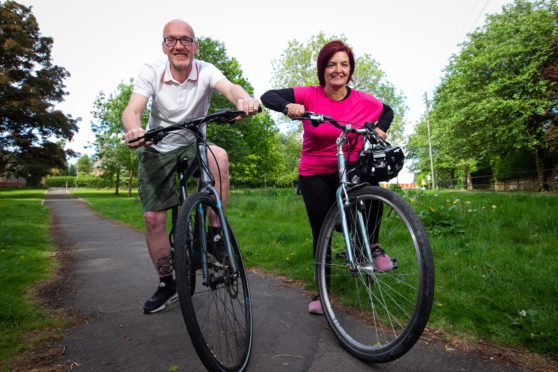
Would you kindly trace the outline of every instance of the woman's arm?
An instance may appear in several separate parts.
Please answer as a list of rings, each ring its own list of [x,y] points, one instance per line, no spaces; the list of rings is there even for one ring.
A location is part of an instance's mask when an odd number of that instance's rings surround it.
[[[386,133],[390,126],[393,120],[394,116],[393,111],[389,105],[383,103],[383,108],[381,113],[378,119],[378,125],[375,129],[376,133],[384,140],[388,137]]]
[[[270,90],[264,93],[260,98],[261,102],[268,108],[278,112],[284,113],[286,106],[291,103],[295,103],[294,88],[287,88],[285,89]]]

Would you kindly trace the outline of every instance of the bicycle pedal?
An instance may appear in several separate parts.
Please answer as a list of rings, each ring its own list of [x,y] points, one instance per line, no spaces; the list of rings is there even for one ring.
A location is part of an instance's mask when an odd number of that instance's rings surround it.
[[[336,260],[337,259],[342,259],[347,260],[347,256],[345,252],[340,252],[335,255]]]
[[[207,254],[208,264],[210,264],[214,266],[216,268],[220,268],[220,269],[224,268],[224,264],[211,253],[209,251]]]

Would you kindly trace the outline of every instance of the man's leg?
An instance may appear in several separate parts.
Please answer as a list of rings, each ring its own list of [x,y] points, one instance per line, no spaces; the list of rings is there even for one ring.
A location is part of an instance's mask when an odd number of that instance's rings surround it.
[[[170,259],[170,244],[166,229],[167,211],[149,211],[144,213],[144,217],[146,232],[146,237],[149,253],[152,261],[160,277],[163,277],[172,274],[172,269]]]
[[[208,155],[209,169],[215,181],[215,189],[219,192],[221,199],[223,208],[226,208],[228,200],[229,186],[229,165],[228,156],[225,150],[212,144],[209,148]],[[210,225],[216,227],[220,226],[218,218],[212,212],[209,216],[210,220]]]
[[[144,217],[148,250],[159,279],[159,284],[156,291],[146,302],[143,309],[145,314],[151,314],[165,309],[167,305],[177,300],[175,283],[173,278],[171,252],[166,228],[167,210],[178,204],[178,195],[176,190],[175,167],[178,159],[182,158],[192,147],[175,150],[167,153],[160,153],[150,148],[142,148],[139,152],[140,157],[139,168],[139,196],[141,200]]]
[[[149,253],[152,261],[159,276],[159,285],[156,292],[147,301],[144,305],[144,314],[150,314],[155,313],[165,309],[167,305],[177,301],[176,287],[172,273],[172,263],[170,245],[166,230],[166,225],[167,211],[149,211],[144,213],[144,218],[146,229],[146,237]]]
[[[209,148],[208,155],[209,169],[215,181],[215,188],[220,195],[223,209],[225,209],[227,205],[229,189],[229,165],[228,156],[225,150],[212,144]],[[210,210],[208,215],[209,221],[209,236],[208,238],[210,242],[209,248],[210,252],[214,254],[219,258],[223,258],[227,255],[226,248],[221,232],[221,224],[217,215]]]

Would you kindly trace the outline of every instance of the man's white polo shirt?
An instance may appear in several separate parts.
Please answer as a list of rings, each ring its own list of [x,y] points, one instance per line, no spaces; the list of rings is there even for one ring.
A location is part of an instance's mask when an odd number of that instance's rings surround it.
[[[164,60],[153,63],[146,64],[140,73],[135,83],[133,92],[151,99],[151,111],[148,124],[148,129],[179,123],[188,118],[196,118],[207,114],[209,107],[211,95],[217,82],[225,78],[222,72],[217,69],[213,64],[203,61],[193,60],[192,69],[187,79],[182,84],[172,77],[168,60]],[[168,135],[153,148],[160,152],[167,152],[195,141],[194,135],[186,131],[177,131]]]

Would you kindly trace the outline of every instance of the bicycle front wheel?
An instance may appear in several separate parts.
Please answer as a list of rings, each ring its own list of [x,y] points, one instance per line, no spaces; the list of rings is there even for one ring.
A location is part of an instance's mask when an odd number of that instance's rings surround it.
[[[434,287],[434,270],[431,249],[424,229],[418,217],[404,199],[389,190],[371,186],[366,186],[349,191],[349,204],[345,209],[350,244],[354,265],[350,264],[345,242],[340,223],[341,219],[337,205],[333,206],[327,216],[321,231],[317,247],[316,276],[325,317],[336,338],[345,349],[361,360],[378,363],[391,361],[405,354],[417,341],[425,328],[432,306]],[[366,249],[366,240],[369,247],[379,243],[392,260],[392,267],[380,269],[375,262],[371,251]]]
[[[208,273],[208,277],[204,280],[201,267],[201,255],[208,249],[202,249],[201,242],[207,240],[201,238],[208,236],[209,221],[207,217],[210,210],[216,212],[217,208],[214,200],[208,194],[202,193],[191,194],[182,207],[177,223],[176,236],[176,257],[175,268],[178,294],[183,317],[193,344],[200,358],[209,371],[241,371],[246,367],[250,354],[252,342],[252,319],[251,302],[246,275],[238,244],[230,226],[228,226],[232,250],[237,264],[237,273],[232,273],[229,257],[218,258],[206,253]]]

